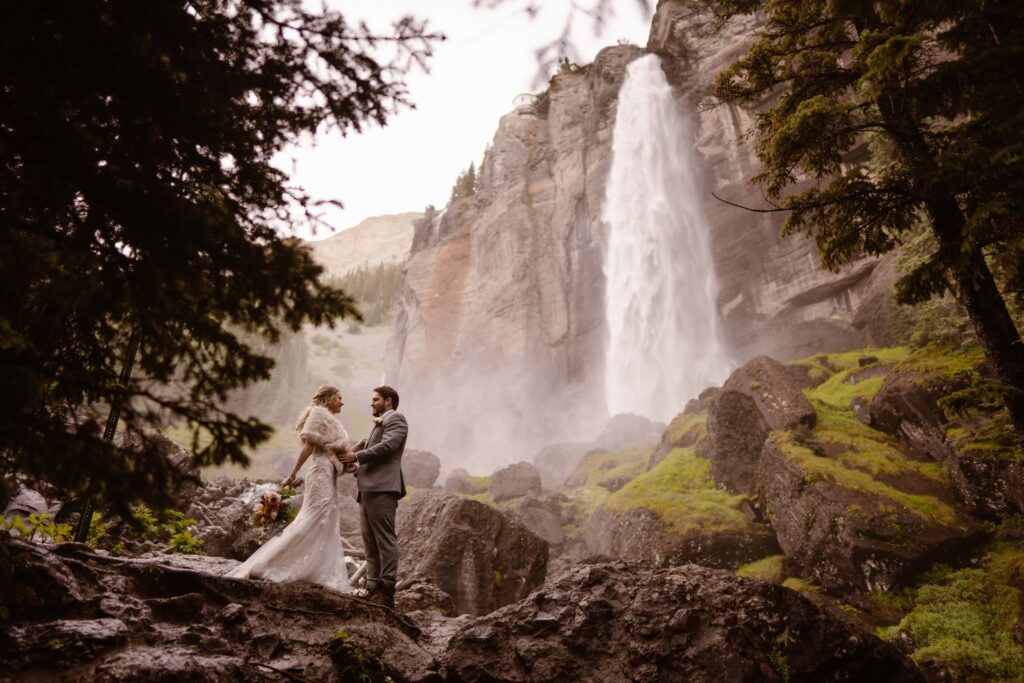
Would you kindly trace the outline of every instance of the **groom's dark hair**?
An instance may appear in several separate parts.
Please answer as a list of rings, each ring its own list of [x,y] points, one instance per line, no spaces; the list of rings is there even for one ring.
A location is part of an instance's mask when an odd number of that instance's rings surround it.
[[[384,385],[375,388],[373,391],[380,395],[383,399],[387,400],[390,399],[392,403],[392,409],[397,409],[399,405],[399,395],[394,389],[388,386]]]

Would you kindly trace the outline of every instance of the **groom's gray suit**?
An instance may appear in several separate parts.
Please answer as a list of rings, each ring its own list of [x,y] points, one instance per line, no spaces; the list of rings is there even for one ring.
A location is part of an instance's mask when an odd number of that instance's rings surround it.
[[[394,596],[399,557],[395,523],[395,516],[398,500],[406,495],[401,463],[408,432],[407,419],[400,413],[388,411],[373,429],[364,448],[356,452],[359,468],[357,474],[358,497],[361,507],[361,527],[367,563],[366,585],[370,591],[379,590],[389,596]]]

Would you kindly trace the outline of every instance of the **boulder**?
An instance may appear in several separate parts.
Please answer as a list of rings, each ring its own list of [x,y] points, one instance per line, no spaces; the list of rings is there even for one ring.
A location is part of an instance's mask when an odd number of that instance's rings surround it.
[[[467,495],[474,495],[486,492],[488,488],[489,480],[485,477],[473,477],[464,468],[458,468],[450,473],[444,485],[444,493],[452,495],[456,494]]]
[[[732,682],[853,680],[892,683],[923,682],[921,674],[897,648],[866,632],[857,631],[789,589],[694,565],[659,570],[623,562],[575,566],[550,579],[528,599],[462,626],[450,640],[445,658],[451,679],[468,682],[583,681],[728,681]]]
[[[723,386],[723,390],[732,390],[745,394],[754,400],[770,430],[790,429],[798,426],[813,427],[816,420],[816,412],[803,393],[791,370],[784,365],[766,356],[757,356],[732,373]]]
[[[911,469],[885,482],[886,478],[846,465],[829,455],[825,445],[808,442],[798,434],[777,432],[766,441],[757,470],[758,493],[766,515],[776,533],[779,544],[788,561],[828,591],[846,594],[878,590],[886,591],[907,584],[916,574],[937,562],[954,562],[982,538],[978,529],[945,485],[913,473]]]
[[[433,487],[440,473],[441,467],[440,459],[431,452],[416,450],[405,450],[402,459],[402,470],[406,485],[418,488],[429,488]]]
[[[399,508],[398,534],[401,550],[399,581],[422,578],[450,595],[458,613],[481,615],[525,597],[545,579],[549,551],[547,543],[501,511],[470,499],[422,491],[409,497]]]
[[[730,389],[725,389],[716,396],[709,409],[707,421],[708,447],[707,452],[712,464],[711,471],[716,482],[732,491],[749,495],[755,492],[755,472],[769,429],[755,402],[749,395]]]
[[[564,509],[566,502],[564,495],[557,493],[543,493],[539,494],[532,492],[521,498],[509,511],[514,519],[546,542],[553,550],[564,543],[566,539],[564,527]]]
[[[491,475],[488,491],[495,503],[520,497],[532,492],[540,492],[542,488],[540,473],[532,464],[524,461],[510,465],[495,472]]]
[[[871,426],[898,439],[914,451],[927,455],[945,465],[960,496],[974,514],[995,520],[1014,514],[1024,513],[1024,470],[1015,458],[1003,456],[997,448],[994,452],[961,451],[946,435],[951,426],[938,401],[953,392],[966,388],[972,381],[967,373],[949,375],[916,373],[911,369],[890,373],[868,408],[868,418]]]
[[[940,462],[945,462],[951,453],[946,442],[945,429],[948,421],[937,401],[952,392],[966,387],[969,381],[966,377],[954,378],[935,376],[926,377],[910,371],[902,372],[889,373],[869,406],[870,426],[898,439],[915,451],[929,456]]]

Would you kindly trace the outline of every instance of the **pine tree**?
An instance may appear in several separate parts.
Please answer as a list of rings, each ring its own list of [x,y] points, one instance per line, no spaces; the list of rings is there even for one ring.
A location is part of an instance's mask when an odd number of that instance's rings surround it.
[[[906,233],[924,221],[935,241],[933,254],[897,284],[898,300],[912,305],[944,291],[953,291],[967,312],[995,376],[1004,387],[1010,415],[1019,434],[1024,435],[1024,347],[985,256],[1011,247],[1015,256],[1005,264],[1017,288],[1024,284],[1019,248],[1024,230],[1024,6],[1015,0],[905,0],[901,2],[857,0],[715,0],[721,18],[762,10],[766,20],[749,51],[719,76],[715,89],[723,102],[772,103],[756,117],[757,151],[765,169],[754,179],[763,185],[767,198],[789,212],[784,232],[802,231],[814,235],[825,265],[834,268],[863,254],[882,254],[896,247]],[[872,163],[844,170],[842,163],[852,150],[868,141],[876,153]]]
[[[324,127],[357,130],[367,121],[380,123],[406,99],[400,64],[427,56],[432,37],[410,17],[399,22],[392,37],[402,53],[394,64],[378,62],[373,49],[379,39],[334,11],[310,12],[300,0],[191,0],[187,3],[80,0],[63,3],[14,3],[5,7],[5,30],[0,45],[0,198],[0,276],[5,295],[0,303],[0,469],[46,480],[72,496],[86,492],[121,509],[142,495],[163,495],[168,467],[144,432],[171,417],[185,421],[205,439],[197,444],[197,463],[246,462],[245,450],[270,434],[267,424],[222,410],[226,392],[267,376],[273,362],[264,350],[281,332],[358,314],[345,292],[320,282],[320,269],[298,240],[282,238],[279,228],[295,230],[290,216],[315,209],[314,203],[290,186],[271,160],[284,147]],[[122,425],[145,446],[131,458],[100,439],[99,430],[111,402],[126,397]],[[140,333],[135,380],[124,390],[117,378],[131,334]],[[0,479],[0,503],[9,493],[7,476]]]

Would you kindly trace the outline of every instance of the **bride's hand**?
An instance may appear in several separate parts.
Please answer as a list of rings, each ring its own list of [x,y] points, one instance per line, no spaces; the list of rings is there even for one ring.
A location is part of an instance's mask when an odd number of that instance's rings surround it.
[[[283,488],[290,488],[293,482],[293,478],[290,474],[288,477],[281,482],[280,486]]]

